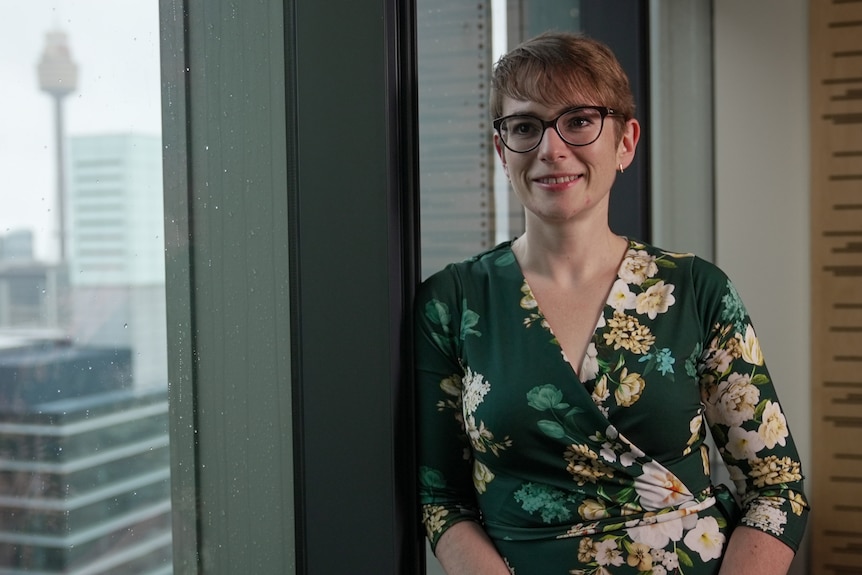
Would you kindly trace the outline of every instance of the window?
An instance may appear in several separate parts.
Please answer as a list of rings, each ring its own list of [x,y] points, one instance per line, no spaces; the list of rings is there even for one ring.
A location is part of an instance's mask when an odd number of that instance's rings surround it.
[[[0,26],[0,51],[9,84],[0,113],[0,165],[4,174],[0,237],[0,571],[170,573],[172,564],[162,184],[158,5],[145,0],[97,1],[84,3],[32,2],[8,10]]]

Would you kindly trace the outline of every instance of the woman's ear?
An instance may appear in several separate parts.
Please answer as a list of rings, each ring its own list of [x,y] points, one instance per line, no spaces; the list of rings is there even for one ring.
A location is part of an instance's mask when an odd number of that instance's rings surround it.
[[[617,163],[624,169],[628,167],[633,161],[635,154],[636,148],[640,135],[640,126],[636,119],[629,119],[626,123],[623,130],[622,136],[619,143],[617,153]]]

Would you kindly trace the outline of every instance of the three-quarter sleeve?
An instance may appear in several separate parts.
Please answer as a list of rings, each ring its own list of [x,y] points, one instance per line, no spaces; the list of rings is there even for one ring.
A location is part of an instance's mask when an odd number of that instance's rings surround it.
[[[472,479],[472,460],[469,441],[466,435],[462,411],[461,383],[464,372],[460,359],[460,316],[457,277],[449,268],[426,280],[419,288],[414,306],[415,383],[416,387],[419,446],[418,452],[419,474],[419,493],[423,522],[433,550],[441,536],[454,523],[466,520],[479,521],[479,511]]]
[[[695,284],[698,290],[699,310],[705,329],[705,337],[698,367],[699,378],[707,422],[742,503],[742,516],[739,523],[772,534],[796,551],[799,547],[807,523],[808,505],[803,489],[803,477],[799,457],[750,318],[733,284],[720,270],[701,261],[699,269],[695,267]]]

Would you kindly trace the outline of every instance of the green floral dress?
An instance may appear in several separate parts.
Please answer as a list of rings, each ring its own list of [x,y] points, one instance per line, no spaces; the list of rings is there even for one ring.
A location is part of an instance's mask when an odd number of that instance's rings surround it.
[[[422,283],[416,301],[416,374],[419,400],[420,492],[424,523],[433,548],[444,530],[463,519],[480,522],[515,575],[716,573],[732,528],[740,523],[768,533],[797,549],[808,517],[799,459],[748,316],[732,284],[718,268],[690,254],[674,254],[632,240],[577,375],[551,333],[507,242],[468,261],[449,266]],[[707,424],[735,485],[741,508],[727,490],[711,484]]]

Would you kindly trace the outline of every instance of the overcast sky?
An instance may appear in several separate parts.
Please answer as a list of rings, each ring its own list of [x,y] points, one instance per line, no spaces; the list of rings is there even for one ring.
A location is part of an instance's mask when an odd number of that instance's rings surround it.
[[[78,66],[78,88],[65,99],[65,127],[67,136],[107,133],[160,134],[160,103],[158,11],[158,0],[1,0],[4,16],[0,21],[0,72],[3,82],[0,113],[0,235],[19,229],[32,229],[36,235],[37,258],[52,259],[56,258],[55,153],[52,99],[39,90],[36,67],[44,47],[46,32],[59,29],[67,34],[73,60]]]

